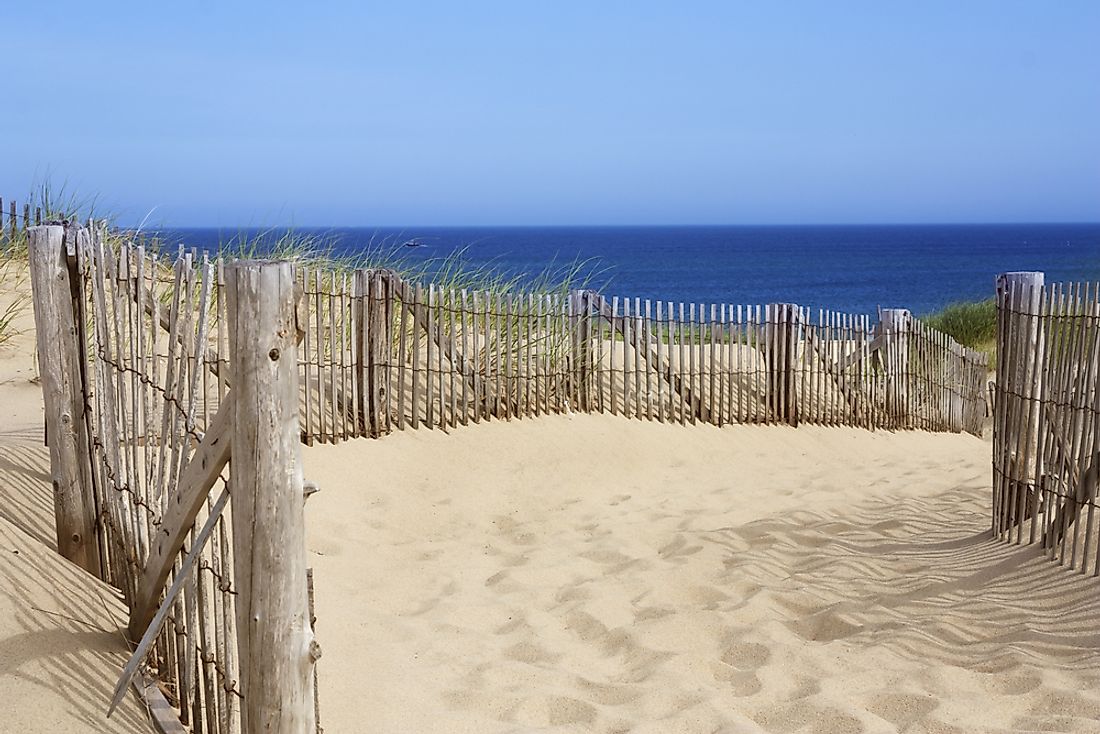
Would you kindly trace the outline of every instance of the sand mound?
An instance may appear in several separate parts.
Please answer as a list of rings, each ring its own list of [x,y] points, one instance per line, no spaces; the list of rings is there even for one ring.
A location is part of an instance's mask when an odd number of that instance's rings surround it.
[[[130,694],[109,721],[105,715],[112,691],[128,653],[122,632],[128,615],[117,591],[93,578],[56,554],[48,449],[44,447],[41,390],[34,382],[32,316],[28,307],[14,323],[20,334],[0,348],[0,732],[151,732],[147,714]],[[16,292],[4,287],[0,307]]]
[[[125,608],[114,590],[90,576],[8,522],[0,518],[0,689],[4,697],[0,712],[0,732],[122,732],[146,734],[152,730],[148,717],[133,695],[129,695],[109,720],[104,717],[115,682],[129,655],[122,633],[126,618]]]
[[[675,427],[597,416],[576,416],[477,426],[448,435],[426,431],[306,450],[306,474],[324,489],[307,506],[310,558],[316,570],[323,724],[331,731],[440,731],[833,732],[1059,730],[1100,731],[1100,614],[1097,581],[1073,576],[1023,550],[988,539],[989,445],[972,437],[812,428]]]

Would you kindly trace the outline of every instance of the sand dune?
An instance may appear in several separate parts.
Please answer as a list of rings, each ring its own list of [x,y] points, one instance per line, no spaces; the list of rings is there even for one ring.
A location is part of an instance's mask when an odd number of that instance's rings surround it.
[[[1100,585],[1044,562],[1033,549],[1004,546],[988,539],[989,446],[972,437],[803,427],[673,427],[593,415],[476,426],[447,435],[426,431],[306,450],[306,473],[324,488],[307,506],[310,558],[316,570],[323,724],[329,731],[454,732],[586,731],[607,732],[927,732],[1027,730],[1100,731]]]
[[[1037,549],[1002,545],[989,539],[989,445],[974,437],[822,428],[670,426],[599,416],[556,416],[520,422],[482,424],[453,432],[423,431],[305,449],[306,474],[324,489],[307,504],[310,560],[316,574],[322,721],[328,732],[857,732],[1100,731],[1100,582],[1065,572],[1037,557]],[[126,615],[116,593],[56,556],[39,387],[34,383],[28,315],[20,327],[28,331],[0,353],[0,731],[149,731],[144,714],[131,697],[109,723],[101,716],[126,652],[119,632]]]
[[[128,614],[118,592],[57,555],[53,535],[48,452],[42,442],[41,428],[19,427],[15,419],[0,436],[0,703],[0,732],[150,732],[150,724],[144,708],[130,694],[109,721],[104,715],[115,683],[129,653],[123,632]],[[20,410],[8,402],[6,410]]]
[[[6,520],[0,519],[0,666],[0,732],[110,732],[145,733],[151,730],[147,714],[131,694],[109,720],[105,716],[112,690],[128,654],[123,631],[126,619],[126,608],[115,591],[79,569]]]
[[[124,732],[136,734],[152,731],[147,714],[131,694],[109,720],[104,716],[116,679],[129,654],[123,633],[128,614],[119,593],[56,554],[48,449],[44,446],[41,391],[35,382],[33,320],[29,307],[14,321],[18,336],[0,348],[0,732]],[[26,282],[0,293],[0,310],[26,286]]]

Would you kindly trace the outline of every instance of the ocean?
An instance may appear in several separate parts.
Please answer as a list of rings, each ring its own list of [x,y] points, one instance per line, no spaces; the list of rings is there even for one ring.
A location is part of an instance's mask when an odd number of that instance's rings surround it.
[[[786,302],[853,313],[875,314],[879,307],[902,307],[923,315],[954,301],[988,298],[993,295],[996,274],[1014,270],[1044,270],[1048,282],[1067,280],[1100,281],[1100,224],[1017,224],[1007,225],[719,226],[511,227],[296,228],[296,233],[323,235],[341,255],[382,243],[399,247],[402,257],[430,263],[461,249],[466,262],[526,277],[582,259],[595,274],[591,282],[606,294],[678,302],[754,304]],[[159,231],[163,239],[213,251],[223,242],[240,235],[255,236],[260,230],[190,228]]]

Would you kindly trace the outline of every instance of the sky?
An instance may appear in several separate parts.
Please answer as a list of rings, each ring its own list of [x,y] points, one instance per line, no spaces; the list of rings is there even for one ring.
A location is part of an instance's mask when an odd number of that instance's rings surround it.
[[[44,180],[96,198],[124,224],[143,222],[164,226],[739,224],[1100,221],[1100,1],[966,2],[477,2],[65,2],[46,3],[8,3],[0,13],[5,94],[0,103],[0,197],[20,199]]]

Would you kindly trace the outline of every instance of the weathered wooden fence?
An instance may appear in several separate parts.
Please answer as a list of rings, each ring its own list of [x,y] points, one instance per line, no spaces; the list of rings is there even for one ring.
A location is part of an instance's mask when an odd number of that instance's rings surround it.
[[[805,309],[796,305],[687,304],[603,296],[591,291],[533,294],[470,291],[409,283],[386,269],[346,274],[301,269],[308,327],[302,350],[302,433],[307,442],[385,435],[394,430],[453,427],[488,420],[509,420],[569,411],[607,413],[645,420],[722,425],[737,423],[849,425],[874,428],[980,432],[986,414],[987,359],[900,310],[886,310],[877,324],[868,317]]]
[[[120,588],[131,608],[130,633],[138,645],[121,685],[135,678],[150,696],[163,689],[183,725],[201,732],[301,731],[316,725],[316,661],[302,533],[303,488],[297,445],[422,428],[443,429],[490,420],[511,420],[565,412],[609,413],[635,419],[690,424],[811,424],[980,433],[985,414],[986,359],[900,310],[885,310],[879,320],[791,305],[689,304],[611,297],[591,291],[522,294],[466,290],[407,282],[390,270],[337,271],[287,263],[228,262],[182,248],[171,262],[96,226],[30,226],[29,249],[61,553]]]
[[[5,234],[13,239],[18,232],[26,232],[31,226],[40,225],[43,220],[43,213],[40,206],[33,206],[28,203],[20,205],[14,200],[5,200],[0,197],[0,240]]]
[[[176,721],[161,721],[162,727],[203,732],[311,731],[316,724],[315,661],[319,653],[313,638],[304,542],[304,490],[300,464],[298,348],[302,325],[297,306],[295,273],[291,263],[243,262],[224,264],[186,252],[169,264],[130,244],[106,240],[102,228],[54,225],[30,227],[28,245],[60,553],[121,589],[130,609],[130,634],[137,647],[115,696],[123,695],[132,680],[149,697],[167,696],[169,705],[153,706],[154,711],[176,711]]]
[[[1086,574],[1100,575],[1099,535],[1096,523],[1098,475],[1100,471],[1100,283],[1045,284],[1043,274],[1028,272],[1003,274],[997,281],[998,327],[998,363],[995,400],[993,462],[994,480],[992,529],[1000,539],[1019,544],[1040,544],[1050,559]]]

